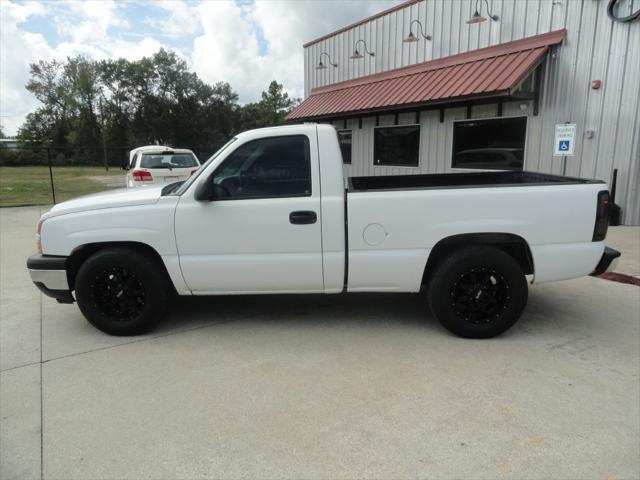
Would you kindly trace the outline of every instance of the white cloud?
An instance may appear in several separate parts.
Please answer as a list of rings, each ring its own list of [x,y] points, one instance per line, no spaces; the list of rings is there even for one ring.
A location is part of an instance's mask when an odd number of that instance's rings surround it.
[[[37,101],[25,88],[29,75],[29,65],[40,60],[63,59],[70,56],[83,55],[95,59],[116,58],[121,57],[133,60],[151,55],[159,49],[166,46],[158,40],[149,36],[136,36],[134,40],[122,38],[119,34],[129,28],[129,22],[121,15],[120,6],[112,0],[107,1],[97,0],[80,2],[76,1],[49,3],[44,4],[33,2],[18,3],[7,0],[0,0],[0,9],[1,48],[0,57],[0,122],[6,134],[15,134],[29,112],[34,111],[39,105]],[[21,28],[21,24],[33,16],[48,16],[62,41],[53,47],[42,34],[27,32]]]
[[[197,15],[198,12],[196,7],[184,0],[164,0],[155,4],[155,6],[163,10],[167,15],[159,18],[155,17],[149,17],[145,19],[144,23],[158,30],[157,34],[162,36],[177,37],[191,36],[201,33],[201,24]]]
[[[282,0],[259,0],[252,4],[239,5],[233,2],[205,2],[200,4],[198,10],[202,24],[203,34],[195,38],[192,57],[193,68],[206,82],[228,81],[238,93],[242,102],[254,101],[259,98],[261,91],[265,90],[271,80],[275,79],[284,84],[291,95],[298,97],[303,96],[303,43],[398,3],[398,0],[341,1],[315,0],[302,1]],[[268,45],[266,54],[261,54],[259,31]]]
[[[29,77],[29,65],[34,59],[47,58],[51,55],[51,50],[43,35],[21,31],[18,25],[33,15],[40,15],[44,13],[42,5],[38,3],[15,4],[10,2],[1,1],[0,6],[0,122],[5,133],[15,133],[27,113],[34,110],[37,106],[37,101],[23,88]]]
[[[291,95],[299,97],[303,95],[303,43],[398,3],[400,0],[369,0],[349,1],[327,0],[258,0],[254,3],[239,3],[235,1],[199,1],[171,0],[129,3],[106,0],[39,2],[32,1],[21,3],[10,0],[0,0],[1,33],[0,72],[0,121],[6,133],[14,134],[26,115],[37,108],[37,101],[23,88],[29,77],[29,63],[81,54],[96,59],[123,57],[132,60],[151,55],[160,48],[170,48],[178,42],[180,49],[173,48],[187,60],[192,68],[207,82],[227,81],[239,93],[241,102],[257,101],[272,79],[283,83]],[[58,43],[54,44],[50,36],[25,31],[22,22],[41,15],[57,31]],[[146,19],[129,17],[131,11],[148,15]]]

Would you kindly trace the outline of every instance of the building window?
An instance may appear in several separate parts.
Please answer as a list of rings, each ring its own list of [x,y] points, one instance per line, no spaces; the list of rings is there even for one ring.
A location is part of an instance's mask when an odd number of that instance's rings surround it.
[[[419,166],[420,125],[410,125],[408,126],[376,127],[374,130],[374,166],[398,166],[415,167]]]
[[[453,130],[453,149],[452,168],[511,170],[522,170],[523,166],[527,119],[526,117],[505,118],[476,120],[455,122]]]
[[[352,164],[352,130],[339,130],[338,135],[339,143],[343,161],[344,164]]]

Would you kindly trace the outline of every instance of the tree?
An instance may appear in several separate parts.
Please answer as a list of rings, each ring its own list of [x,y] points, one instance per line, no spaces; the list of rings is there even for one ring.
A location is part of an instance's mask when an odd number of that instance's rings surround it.
[[[241,130],[271,126],[276,126],[284,123],[286,115],[299,103],[299,99],[291,99],[284,89],[283,85],[274,80],[269,85],[267,91],[263,91],[261,95],[261,101],[257,103],[250,103],[242,107],[240,122]]]
[[[283,85],[274,80],[270,84],[266,92],[262,91],[262,98],[261,102],[265,109],[267,115],[267,119],[270,125],[279,125],[283,123],[286,116],[297,103],[297,101],[289,98],[288,94],[283,91]]]
[[[20,141],[31,148],[37,145],[46,146],[52,150],[55,160],[61,163],[102,164],[102,140],[106,140],[108,161],[112,165],[122,164],[130,147],[148,144],[165,144],[177,147],[196,148],[203,157],[213,152],[239,131],[255,128],[283,124],[286,115],[299,100],[291,99],[281,84],[273,80],[262,94],[259,101],[241,106],[237,94],[229,83],[223,82],[208,84],[190,71],[185,60],[174,52],[161,49],[153,55],[136,61],[130,61],[122,58],[97,61],[80,56],[60,60],[42,61],[31,65],[30,78],[26,87],[40,102],[40,107],[28,115],[18,134]]]

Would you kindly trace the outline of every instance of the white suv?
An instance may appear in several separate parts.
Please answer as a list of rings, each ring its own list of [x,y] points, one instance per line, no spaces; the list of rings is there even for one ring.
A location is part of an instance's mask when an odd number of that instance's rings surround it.
[[[162,183],[171,183],[186,180],[200,167],[200,162],[194,153],[187,149],[176,149],[169,147],[157,145],[138,147],[130,152],[127,177],[127,187],[134,187]]]

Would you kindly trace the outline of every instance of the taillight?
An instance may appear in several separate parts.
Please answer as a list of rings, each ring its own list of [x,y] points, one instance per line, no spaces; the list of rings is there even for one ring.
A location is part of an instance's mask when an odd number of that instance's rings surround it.
[[[141,170],[133,170],[132,172],[132,176],[134,181],[153,181],[153,177],[149,171]]]
[[[596,217],[594,231],[592,241],[601,241],[605,239],[607,233],[609,221],[609,205],[610,201],[609,192],[605,190],[598,193],[597,200]]]

